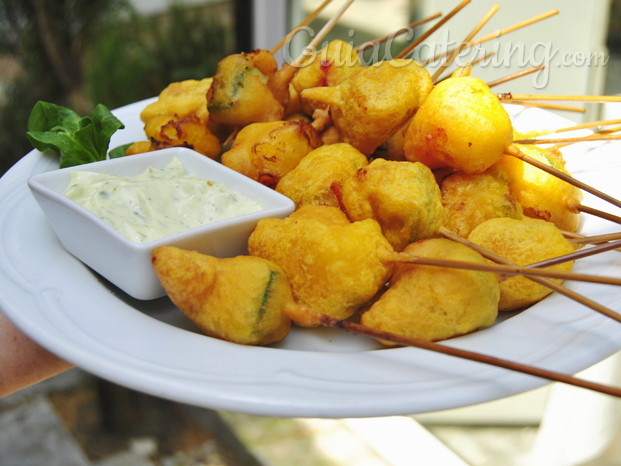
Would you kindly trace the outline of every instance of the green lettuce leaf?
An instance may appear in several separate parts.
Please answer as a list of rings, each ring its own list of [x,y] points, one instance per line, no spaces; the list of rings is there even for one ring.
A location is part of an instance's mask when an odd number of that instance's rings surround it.
[[[42,151],[50,150],[60,155],[60,168],[78,165],[106,159],[108,149],[111,137],[118,130],[125,127],[103,104],[97,105],[90,115],[82,118],[73,111],[69,109],[55,104],[39,101],[34,107],[29,118],[27,137],[35,149]]]

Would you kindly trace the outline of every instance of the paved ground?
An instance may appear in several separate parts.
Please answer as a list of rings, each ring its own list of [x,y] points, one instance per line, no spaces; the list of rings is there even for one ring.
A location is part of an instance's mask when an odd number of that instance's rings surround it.
[[[573,448],[572,459],[580,457],[576,462],[554,462],[537,452],[537,440],[542,440],[539,424],[551,390],[546,388],[507,399],[466,408],[412,417],[402,416],[368,419],[279,419],[198,408],[152,397],[97,379],[77,368],[55,378],[0,400],[0,466],[187,466],[201,465],[230,466],[393,466],[420,464],[427,466],[527,466],[550,465],[613,466],[621,464],[621,405],[598,394],[592,397],[584,391],[562,394],[560,409],[547,429],[546,446],[555,443],[557,456]]]
[[[0,400],[0,466],[104,466],[261,465],[332,466],[343,465],[378,466],[409,464],[412,458],[427,455],[436,459],[443,458],[442,465],[492,464],[500,449],[504,458],[508,457],[508,448],[513,452],[526,451],[532,443],[537,427],[494,428],[437,426],[426,429],[409,417],[351,420],[304,419],[279,419],[208,410],[163,400],[132,391],[97,379],[77,368],[48,381]]]

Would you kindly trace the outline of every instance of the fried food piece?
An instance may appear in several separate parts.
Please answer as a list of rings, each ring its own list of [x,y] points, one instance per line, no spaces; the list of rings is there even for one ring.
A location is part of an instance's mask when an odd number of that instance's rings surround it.
[[[191,148],[213,159],[220,154],[220,140],[213,134],[220,129],[210,121],[207,105],[206,93],[212,84],[212,78],[206,78],[202,80],[188,80],[171,83],[161,92],[156,101],[146,106],[140,114],[140,118],[145,124],[145,132],[150,141],[141,141],[132,145],[126,151],[126,155],[141,153],[169,147],[186,147]]]
[[[295,301],[338,319],[347,319],[375,295],[387,281],[392,271],[392,265],[380,261],[380,251],[393,250],[382,234],[379,225],[372,219],[351,223],[339,209],[329,206],[304,206],[283,220],[275,219],[261,220],[250,237],[248,247],[251,255],[258,256],[278,264],[285,272],[291,286]]]
[[[317,87],[307,89],[301,92],[302,99],[319,102],[330,106],[332,119],[342,138],[343,142],[347,142],[368,156],[397,132],[417,110],[430,92],[433,86],[431,77],[426,69],[413,60],[395,59],[360,68],[348,79],[335,87]]]
[[[513,140],[513,128],[509,117],[497,97],[481,79],[467,76],[449,78],[437,84],[412,119],[406,132],[404,150],[408,160],[421,162],[433,169],[448,167],[459,169],[470,174],[481,173],[500,160]]]
[[[179,119],[191,115],[196,115],[202,122],[207,124],[209,117],[206,95],[212,83],[212,78],[206,78],[201,80],[186,80],[169,84],[159,95],[157,100],[144,108],[140,115],[141,120],[145,123],[155,116],[168,115],[176,115]]]
[[[134,154],[144,153],[156,150],[156,146],[155,148],[151,141],[139,141],[132,144],[127,148],[125,152],[125,156],[136,155]]]
[[[448,229],[465,238],[469,235],[473,228],[490,218],[505,217],[519,219],[523,217],[522,207],[513,194],[509,186],[508,175],[496,165],[483,173],[470,175],[463,172],[456,172],[451,174],[443,180],[441,185],[442,201],[446,213],[444,226]]]
[[[210,132],[207,126],[195,114],[190,114],[184,117],[165,115],[158,115],[149,119],[145,125],[144,129],[147,136],[150,140],[154,149],[160,149],[170,147],[186,147],[194,150],[210,158],[214,158],[219,155],[221,148],[219,139]]]
[[[512,156],[504,156],[499,164],[509,175],[509,183],[511,190],[523,207],[525,216],[542,219],[554,223],[559,229],[575,233],[579,227],[579,212],[571,206],[575,204],[580,204],[583,198],[582,190],[532,165]],[[562,154],[556,149],[552,148],[547,149],[531,145],[520,145],[516,144],[515,147],[519,148],[523,153],[564,173],[568,174]]]
[[[283,121],[256,123],[244,127],[238,134],[231,149],[222,155],[222,163],[226,166],[243,174],[267,186],[274,188],[285,174],[294,169],[303,158],[310,152],[321,145],[321,141],[317,133],[310,123],[299,121]]]
[[[337,86],[350,77],[354,72],[362,67],[358,54],[351,44],[340,40],[332,40],[326,46],[313,56],[309,63],[300,68],[291,82],[298,93],[310,88],[321,87]],[[324,108],[326,104],[322,104],[315,102],[306,100],[302,102],[302,110],[310,116],[317,107]]]
[[[500,293],[497,278],[493,273],[435,267],[405,263],[396,264],[388,290],[362,315],[361,323],[372,328],[430,341],[442,340],[472,332],[479,328],[492,325],[497,317],[497,307]],[[486,259],[470,248],[446,239],[439,238],[423,240],[409,245],[403,252],[415,256],[429,257],[481,263],[486,263]]]
[[[252,52],[229,55],[220,61],[211,86],[207,95],[209,113],[214,122],[228,125],[243,126],[253,123],[281,120],[284,116],[286,103],[279,100],[274,94],[268,83],[278,70],[278,65],[272,54],[266,50],[259,49]]]
[[[152,258],[153,267],[163,287],[174,304],[208,336],[246,345],[263,345],[282,340],[288,334],[291,320],[282,313],[283,308],[293,302],[291,290],[283,271],[276,265],[258,257],[240,256],[233,258],[220,258],[172,247],[158,247],[153,251]]]
[[[345,179],[341,186],[342,205],[351,221],[357,221],[370,218],[376,220],[380,225],[383,233],[396,251],[400,251],[410,243],[435,235],[444,222],[444,209],[442,205],[440,190],[430,169],[424,165],[419,163],[387,161],[382,159],[376,159],[366,167],[357,170],[354,176]]]
[[[468,240],[520,266],[524,266],[574,252],[574,247],[564,237],[560,230],[553,223],[526,218],[519,220],[508,218],[498,218],[487,220],[475,228],[468,236]],[[550,289],[525,277],[517,276],[504,280],[500,285],[501,295],[499,305],[499,311],[509,311],[525,308],[539,301],[552,292]],[[570,271],[574,265],[572,261],[549,268],[553,270]]]
[[[282,177],[276,187],[276,191],[290,198],[295,203],[297,208],[307,205],[314,205],[321,204],[339,207],[339,201],[332,187],[335,183],[339,183],[351,176],[359,169],[368,165],[367,157],[347,143],[338,143],[319,147],[312,151],[301,160],[297,167]]]

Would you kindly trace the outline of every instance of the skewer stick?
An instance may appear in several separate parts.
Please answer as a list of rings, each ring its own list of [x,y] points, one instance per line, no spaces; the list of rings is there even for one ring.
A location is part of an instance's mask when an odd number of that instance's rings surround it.
[[[549,380],[564,383],[621,398],[621,389],[588,381],[568,375],[555,372],[479,353],[452,347],[429,341],[409,337],[375,329],[356,323],[336,319],[324,314],[317,313],[306,309],[306,313],[314,313],[308,320],[317,324],[371,337],[380,340],[393,342],[399,345],[415,347],[460,358],[495,366]]]
[[[358,52],[364,51],[366,49],[373,46],[384,42],[388,40],[399,36],[415,28],[442,16],[442,13],[439,12],[435,14],[420,20],[412,22],[408,26],[404,27],[396,31],[379,38],[366,42],[358,46],[355,50]]]
[[[454,76],[469,76],[471,71],[472,67],[477,64],[494,55],[496,53],[492,52],[471,62],[461,67],[456,71],[452,73],[449,73],[442,78],[436,81],[436,84]]]
[[[499,9],[501,5],[494,4],[486,14],[459,46],[455,48],[448,58],[441,65],[436,71],[432,77],[432,81],[436,81],[441,75],[454,61],[458,54],[462,52],[467,46],[467,45],[481,29],[493,16]]]
[[[621,278],[611,277],[605,277],[564,271],[534,268],[512,264],[504,264],[482,263],[418,256],[411,256],[405,253],[386,253],[384,260],[389,260],[392,262],[409,263],[428,266],[442,267],[484,272],[491,272],[501,275],[512,276],[540,277],[564,280],[582,281],[583,282],[621,286]]]
[[[463,1],[431,28],[420,36],[418,39],[413,42],[402,51],[398,54],[396,58],[404,58],[432,34],[442,26],[469,3],[472,1],[470,0],[461,0]]]
[[[497,95],[501,101],[519,100],[524,101],[538,100],[557,101],[568,101],[591,102],[621,102],[621,96],[597,95],[564,95],[542,94],[523,94],[501,93]]]
[[[296,33],[315,19],[332,0],[325,0],[321,5],[312,12],[301,22],[286,36],[271,50],[271,53],[274,54],[286,43],[288,39],[292,37]]]
[[[491,52],[484,55],[484,56],[472,61],[470,64],[472,66],[481,62],[495,55],[495,52]]]
[[[493,87],[510,81],[536,72],[541,70],[545,68],[545,64],[533,67],[523,70],[487,83],[488,87]]]
[[[559,13],[559,9],[554,9],[526,20],[496,31],[480,38],[473,40],[467,44],[467,47],[472,47],[479,44],[498,38],[503,35],[535,23]],[[432,58],[424,62],[424,65],[435,62],[445,57],[453,51],[447,51],[441,55]]]
[[[557,133],[566,132],[583,129],[597,128],[602,126],[615,125],[621,124],[621,119],[608,119],[606,120],[598,120],[584,123],[562,128],[554,129],[550,131],[553,133]],[[621,130],[621,127],[618,128]]]
[[[586,136],[579,137],[561,138],[535,139],[529,139],[515,140],[514,143],[519,144],[527,145],[534,144],[556,144],[571,143],[591,141],[608,141],[621,140],[621,135],[596,133]]]
[[[618,207],[621,207],[621,202],[613,197],[606,194],[576,179],[571,176],[545,164],[521,152],[516,146],[511,145],[505,154],[515,157],[540,169],[552,175],[600,198]]]
[[[470,46],[472,46],[498,38],[502,35],[506,34],[548,18],[555,15],[559,13],[559,9],[554,9],[547,12],[535,16],[531,18],[515,24],[511,26],[496,31],[473,41]]]
[[[613,215],[603,211],[580,204],[573,204],[570,208],[607,220],[621,225],[621,217]]]
[[[341,17],[355,0],[348,0],[322,28],[304,50],[290,65],[291,67],[296,68],[302,65],[305,60],[309,57],[309,51],[312,51],[330,31],[336,24]]]
[[[567,254],[528,265],[527,267],[538,268],[542,268],[549,267],[569,262],[616,249],[621,247],[621,240],[619,240],[583,249]]]
[[[616,233],[606,234],[591,236],[587,236],[576,234],[568,234],[565,231],[564,234],[570,243],[579,244],[599,244],[606,243],[612,241],[621,240],[621,233]]]
[[[583,235],[578,233],[565,230],[560,230],[564,237],[569,240],[573,240],[584,239],[589,238],[585,235]],[[586,244],[589,241],[585,241]]]
[[[530,280],[542,285],[579,303],[586,306],[599,313],[616,321],[621,323],[621,314],[617,313],[606,307],[580,294],[565,287],[560,284],[542,277],[529,277]],[[497,263],[509,265],[516,265],[507,259],[497,255],[465,239],[443,227],[439,230],[442,235],[450,239],[463,244],[478,252],[483,256]]]
[[[521,101],[514,100],[510,101],[503,101],[502,104],[510,104],[521,105],[527,107],[533,107],[554,110],[568,111],[580,113],[585,113],[586,109],[582,107],[563,105],[531,101]]]
[[[228,145],[234,141],[237,135],[240,131],[241,130],[241,126],[235,126],[222,145],[223,147],[227,147]]]
[[[290,63],[284,63],[281,69],[268,80],[268,86],[276,98],[282,102],[289,91],[289,84],[297,72],[299,67],[304,66],[305,61],[314,59],[315,53],[314,49],[335,25],[344,13],[355,0],[348,0],[325,25],[295,60]],[[287,36],[287,40],[291,38],[295,31],[293,31]]]
[[[554,148],[560,149],[578,142],[581,142],[591,140],[597,140],[597,138],[602,135],[610,135],[617,132],[621,131],[621,126],[614,126],[616,127],[609,128],[605,130],[597,131],[597,132],[584,137],[582,140],[573,142],[568,142],[560,144],[556,144]]]

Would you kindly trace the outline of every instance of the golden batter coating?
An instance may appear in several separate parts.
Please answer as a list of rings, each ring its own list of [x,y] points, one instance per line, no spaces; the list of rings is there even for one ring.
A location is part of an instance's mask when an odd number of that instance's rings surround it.
[[[396,59],[361,68],[338,86],[328,87],[317,87],[304,90],[301,94],[303,100],[315,101],[329,105],[333,122],[344,142],[351,144],[367,156],[372,154],[379,146],[391,138],[409,119],[423,102],[433,87],[431,77],[426,69],[413,60]]]
[[[329,206],[304,206],[283,220],[275,219],[261,220],[250,237],[248,246],[250,254],[261,257],[277,264],[283,269],[290,282],[295,302],[307,305],[316,310],[338,319],[347,319],[375,295],[387,281],[392,271],[392,266],[379,260],[381,251],[393,250],[382,234],[379,225],[372,219],[351,223],[339,209]]]
[[[442,340],[472,332],[480,328],[492,325],[497,317],[499,294],[498,278],[493,273],[436,267],[414,264],[402,263],[396,265],[388,290],[362,315],[361,323],[372,328],[430,341]],[[408,246],[403,252],[415,256],[429,257],[481,263],[486,263],[486,259],[467,246],[442,238],[419,241]]]
[[[354,72],[362,67],[358,54],[351,44],[340,40],[332,40],[311,59],[309,63],[299,69],[292,81],[292,85],[299,94],[307,88],[336,86],[340,84],[351,76]],[[312,115],[313,111],[318,105],[307,100],[301,103],[303,111],[308,115]],[[320,105],[322,107],[326,105]]]
[[[449,78],[437,84],[412,119],[405,136],[405,154],[408,160],[421,162],[433,169],[448,167],[459,169],[470,174],[482,172],[500,160],[513,140],[513,129],[509,116],[500,103],[498,98],[481,79],[467,76]]]
[[[267,186],[274,188],[283,176],[295,168],[302,159],[314,149],[321,145],[321,141],[317,133],[310,123],[299,120],[295,121],[281,121],[257,123],[251,124],[243,128],[237,135],[231,149],[222,155],[222,164],[243,174]]]
[[[219,131],[219,126],[210,121],[207,105],[206,94],[212,83],[212,78],[206,78],[202,80],[188,80],[171,83],[161,92],[156,101],[146,106],[140,114],[140,118],[145,124],[144,131],[150,141],[140,141],[131,145],[126,151],[125,155],[129,155],[146,152],[169,147],[185,147],[193,149],[211,158],[217,157],[221,152],[220,140],[214,133]]]
[[[509,181],[511,190],[523,207],[525,216],[542,219],[554,223],[559,229],[575,233],[578,229],[580,221],[579,212],[571,206],[582,203],[583,195],[580,189],[532,165],[512,156],[504,156],[499,164],[509,175]],[[553,148],[541,148],[534,145],[516,145],[523,153],[564,173],[569,174],[565,168],[565,163],[560,152]]]
[[[444,209],[442,205],[440,190],[430,169],[424,165],[419,163],[389,161],[377,158],[366,167],[359,169],[354,176],[344,179],[342,183],[342,205],[350,219],[356,221],[372,218],[380,224],[383,233],[396,251],[400,251],[409,244],[424,238],[428,238],[435,235],[444,222]]]
[[[286,102],[281,102],[274,94],[268,83],[278,70],[278,65],[272,54],[266,50],[259,49],[252,52],[229,55],[218,63],[217,71],[207,96],[209,112],[213,121],[223,124],[237,126],[245,126],[252,123],[281,120],[285,113]]]
[[[204,123],[208,122],[209,113],[208,115],[206,94],[211,86],[213,78],[207,78],[200,80],[187,80],[170,83],[159,95],[157,100],[144,108],[140,115],[141,120],[145,123],[153,117],[161,115],[175,115],[180,118],[193,114],[200,118]]]
[[[507,173],[495,165],[483,173],[470,175],[463,172],[455,172],[444,179],[441,186],[442,200],[446,213],[444,226],[455,233],[466,238],[477,225],[491,218],[504,217],[519,219],[523,217],[522,207],[510,190]]]
[[[293,200],[298,208],[307,205],[314,205],[321,204],[339,207],[339,200],[333,187],[352,175],[359,169],[368,165],[367,157],[347,143],[338,143],[322,146],[312,151],[301,160],[297,167],[283,176],[276,187],[277,191]]]
[[[158,278],[173,303],[206,334],[213,337],[245,345],[264,345],[284,339],[290,330],[290,319],[282,312],[284,307],[293,303],[291,290],[283,271],[276,265],[258,257],[240,256],[233,258],[220,258],[172,247],[159,247],[153,251],[152,262]]]
[[[566,240],[560,230],[552,223],[525,217],[522,221],[510,218],[497,218],[488,220],[479,225],[468,235],[468,240],[520,266],[524,266],[574,252],[574,246]],[[525,308],[539,301],[551,293],[550,289],[522,276],[516,276],[504,280],[500,285],[501,295],[499,305],[499,311],[509,311]],[[573,261],[551,267],[552,270],[570,271],[573,266]]]
[[[171,147],[187,147],[211,158],[217,157],[220,153],[221,147],[219,139],[210,132],[207,126],[194,113],[184,117],[161,115],[152,117],[146,122],[144,130],[154,149],[161,149]]]

